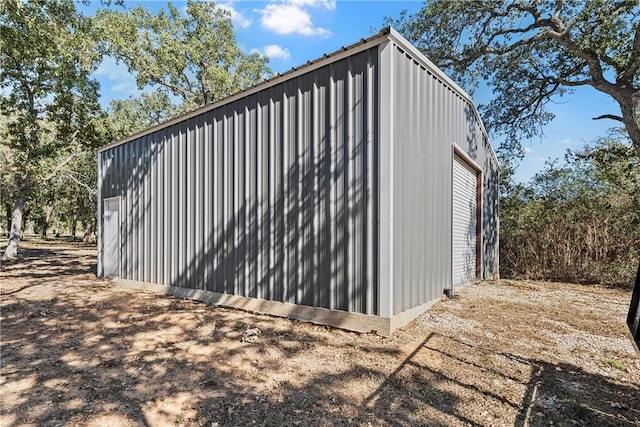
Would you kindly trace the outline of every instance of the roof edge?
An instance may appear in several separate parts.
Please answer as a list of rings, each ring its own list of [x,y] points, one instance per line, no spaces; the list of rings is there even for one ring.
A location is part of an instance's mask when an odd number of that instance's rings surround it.
[[[488,133],[471,96],[440,69],[394,28],[386,26],[377,33],[367,38],[340,49],[282,73],[277,74],[266,80],[221,99],[213,103],[186,113],[139,132],[100,147],[95,152],[100,153],[128,142],[167,128],[177,123],[184,121],[238,100],[299,76],[375,46],[380,45],[390,40],[398,45],[404,50],[409,53],[424,66],[427,70],[440,79],[465,100],[471,107],[484,135],[489,143],[489,149],[497,162],[495,151],[490,141]]]
[[[279,73],[272,77],[255,85],[221,99],[213,103],[191,111],[121,139],[99,147],[95,152],[100,153],[128,142],[161,130],[169,127],[177,123],[187,120],[245,97],[256,93],[314,70],[370,48],[381,44],[389,39],[390,34],[395,31],[388,26],[383,28],[376,34],[366,39],[362,39],[354,44],[347,46],[301,65],[283,73]]]
[[[495,161],[497,162],[497,157],[481,117],[471,96],[431,61],[417,48],[401,35],[398,31],[391,27],[386,27],[390,39],[398,45],[404,50],[408,52],[432,73],[448,85],[459,95],[469,103],[484,135],[486,138],[490,149]]]

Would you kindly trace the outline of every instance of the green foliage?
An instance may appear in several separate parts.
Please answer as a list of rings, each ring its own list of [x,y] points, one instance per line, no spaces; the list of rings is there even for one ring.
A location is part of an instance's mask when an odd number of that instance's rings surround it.
[[[504,193],[501,202],[501,273],[506,277],[519,277],[617,285],[631,285],[637,266],[637,255],[640,251],[640,195],[640,166],[629,138],[622,131],[617,131],[576,153],[567,152],[564,166],[551,161],[528,185],[514,185]]]
[[[268,75],[267,58],[256,53],[244,54],[237,45],[231,21],[227,11],[217,8],[213,2],[201,2],[187,1],[185,16],[172,3],[155,14],[139,5],[127,12],[102,10],[97,13],[97,23],[104,38],[104,49],[128,66],[130,72],[135,73],[138,86],[142,89],[150,84],[166,93],[182,98],[188,108],[203,106],[261,81]]]
[[[111,101],[107,121],[107,125],[112,139],[118,140],[158,124],[173,117],[180,108],[172,104],[165,92],[155,91],[151,93],[142,93],[140,98],[135,98],[131,97],[124,100],[115,100]]]
[[[0,84],[3,90],[0,112],[8,119],[6,136],[1,142],[7,146],[24,153],[30,161],[48,157],[67,146],[70,140],[76,140],[80,133],[83,137],[83,144],[98,144],[95,139],[96,115],[99,119],[98,84],[89,77],[98,63],[99,57],[89,33],[89,23],[76,12],[72,1],[42,1],[24,2],[8,0],[0,6],[0,62],[4,65],[0,69]],[[48,126],[41,125],[44,120],[48,122]]]
[[[47,167],[63,153],[70,153],[83,147],[94,147],[103,142],[100,131],[103,114],[98,103],[98,84],[89,76],[100,60],[91,38],[87,21],[76,12],[72,1],[30,1],[29,2],[7,1],[1,7],[0,26],[0,84],[3,90],[0,111],[6,119],[1,143],[13,151],[13,166],[18,174],[45,175],[50,171]]]
[[[74,163],[87,156],[93,157],[92,150],[106,141],[104,122],[105,115],[98,102],[98,83],[90,77],[99,63],[100,55],[93,37],[91,21],[78,13],[72,0],[41,0],[28,2],[9,0],[0,4],[0,84],[2,91],[0,103],[3,124],[0,128],[0,142],[3,159],[3,199],[16,200],[15,208],[7,209],[33,216],[34,221],[44,223],[51,212],[51,203],[61,194],[54,191],[56,181],[63,174],[69,174]],[[6,252],[7,256],[15,256],[23,221],[17,220],[11,235],[11,242]],[[69,182],[59,184],[70,191]],[[85,206],[86,212],[93,212],[93,207]]]
[[[614,2],[604,0],[482,1],[431,0],[427,2],[419,12],[411,16],[404,14],[397,20],[387,19],[432,60],[471,92],[481,80],[486,82],[496,96],[488,105],[479,106],[486,125],[493,132],[504,135],[515,141],[541,133],[541,127],[552,119],[554,115],[546,108],[549,102],[572,91],[573,87],[587,85],[612,97],[620,107],[622,115],[610,114],[603,117],[623,122],[636,148],[636,155],[640,157],[640,4],[637,0],[625,0]]]

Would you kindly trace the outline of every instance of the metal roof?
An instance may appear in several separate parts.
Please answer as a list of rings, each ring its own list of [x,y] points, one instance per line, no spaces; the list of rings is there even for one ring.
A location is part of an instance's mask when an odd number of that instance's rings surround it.
[[[489,139],[486,130],[472,99],[468,94],[397,31],[393,27],[386,26],[378,33],[368,38],[342,48],[330,54],[326,54],[321,57],[283,73],[279,73],[272,77],[255,85],[205,106],[199,108],[122,139],[98,148],[96,152],[102,152],[130,141],[152,133],[237,100],[314,70],[377,45],[390,41],[396,43],[399,47],[407,52],[423,65],[427,70],[448,86],[470,104],[485,136]],[[489,144],[492,154],[495,158],[493,147]]]

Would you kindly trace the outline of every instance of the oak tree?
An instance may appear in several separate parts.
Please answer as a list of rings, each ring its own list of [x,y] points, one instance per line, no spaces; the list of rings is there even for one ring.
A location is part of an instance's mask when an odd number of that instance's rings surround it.
[[[131,135],[158,124],[171,118],[175,115],[176,111],[180,111],[180,107],[173,104],[166,93],[159,91],[155,91],[150,93],[144,92],[137,98],[131,97],[124,99],[115,99],[110,102],[108,110],[109,115],[106,122],[110,135],[113,140],[118,140]]]
[[[620,106],[620,111],[609,111],[594,119],[610,119],[623,123],[633,143],[636,156],[640,157],[640,4],[637,0],[534,0],[474,1],[430,0],[414,15],[403,14],[398,20],[389,20],[409,39],[439,66],[447,70],[459,82],[468,88],[481,80],[485,81],[496,95],[491,102],[481,108],[488,128],[516,140],[520,137],[529,137],[540,133],[541,127],[554,117],[547,107],[549,102],[579,86],[589,86],[610,96]]]
[[[137,6],[125,12],[117,10],[101,10],[96,15],[99,27],[103,35],[105,51],[126,64],[130,72],[135,74],[137,84],[141,89],[149,85],[170,95],[180,98],[188,109],[203,106],[257,83],[270,74],[267,64],[268,58],[257,53],[244,54],[237,43],[229,13],[225,10],[216,7],[214,2],[202,2],[188,1],[184,13],[171,3],[156,13],[141,6]]]
[[[6,120],[0,143],[11,151],[8,180],[13,182],[10,238],[4,257],[16,257],[22,230],[25,203],[34,188],[44,185],[83,151],[99,143],[102,113],[98,100],[98,83],[90,77],[100,58],[91,34],[91,23],[76,10],[73,0],[38,0],[32,1],[6,0],[0,4],[0,83],[1,92],[0,112]]]

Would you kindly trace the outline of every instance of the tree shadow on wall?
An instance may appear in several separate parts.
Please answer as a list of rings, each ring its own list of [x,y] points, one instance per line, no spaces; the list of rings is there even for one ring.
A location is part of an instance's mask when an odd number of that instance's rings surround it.
[[[122,277],[126,279],[304,305],[371,314],[377,314],[377,278],[375,274],[375,211],[376,201],[374,156],[376,141],[367,139],[366,132],[352,138],[356,123],[366,120],[367,100],[355,100],[351,106],[346,95],[329,105],[326,97],[315,99],[313,94],[328,88],[318,85],[318,76],[306,76],[271,91],[284,91],[284,98],[267,92],[249,96],[245,103],[226,105],[189,120],[185,129],[175,125],[147,136],[134,143],[118,146],[104,153],[104,185],[102,197],[121,196],[123,221],[121,232]],[[343,64],[330,71],[337,80],[346,79],[348,67]],[[273,119],[274,127],[252,126],[259,117],[265,123]],[[306,126],[313,114],[320,116],[317,126]],[[377,126],[375,121],[362,126],[367,129]],[[335,123],[328,123],[329,114],[335,114]]]

